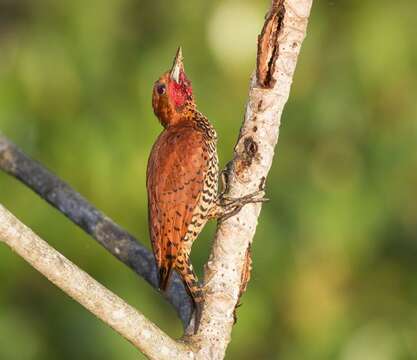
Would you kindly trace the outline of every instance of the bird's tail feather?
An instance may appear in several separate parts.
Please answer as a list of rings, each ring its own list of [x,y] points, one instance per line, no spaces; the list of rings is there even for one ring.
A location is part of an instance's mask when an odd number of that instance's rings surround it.
[[[161,267],[159,271],[159,287],[162,291],[166,291],[168,287],[168,286],[172,271],[172,267]]]
[[[195,316],[194,331],[197,332],[201,318],[204,298],[203,297],[203,292],[198,282],[198,280],[188,256],[182,254],[178,259],[184,266],[177,266],[176,268],[180,275],[185,285],[185,287],[193,302],[195,312]]]

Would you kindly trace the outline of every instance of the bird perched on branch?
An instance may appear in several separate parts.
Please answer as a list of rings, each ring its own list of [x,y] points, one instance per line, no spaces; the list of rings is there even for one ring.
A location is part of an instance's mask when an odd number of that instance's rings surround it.
[[[159,272],[159,286],[164,292],[168,286],[171,273],[174,269],[179,273],[194,304],[195,312],[195,332],[198,328],[203,304],[203,294],[190,260],[191,246],[209,219],[233,215],[246,203],[255,201],[251,195],[242,201],[230,201],[226,205],[218,196],[218,161],[216,148],[217,138],[216,132],[206,117],[197,110],[190,81],[185,74],[181,48],[179,48],[170,71],[163,74],[154,84],[152,102],[154,112],[164,129],[154,144],[148,161],[147,179],[149,229],[152,246]]]

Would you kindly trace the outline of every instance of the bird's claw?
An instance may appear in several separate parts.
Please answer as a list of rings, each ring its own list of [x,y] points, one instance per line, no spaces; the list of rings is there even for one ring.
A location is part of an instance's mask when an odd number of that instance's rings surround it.
[[[231,197],[223,194],[219,197],[219,205],[224,206],[237,205],[241,204],[242,206],[249,203],[253,203],[264,202],[269,201],[269,198],[264,197],[265,193],[263,190],[258,190],[254,192],[243,196],[238,198]]]
[[[263,190],[259,190],[239,198],[235,198],[227,196],[223,194],[219,197],[218,202],[218,206],[222,209],[221,213],[219,217],[220,221],[223,221],[237,214],[241,210],[244,205],[251,203],[260,203],[265,202],[270,200],[264,197],[265,194]]]

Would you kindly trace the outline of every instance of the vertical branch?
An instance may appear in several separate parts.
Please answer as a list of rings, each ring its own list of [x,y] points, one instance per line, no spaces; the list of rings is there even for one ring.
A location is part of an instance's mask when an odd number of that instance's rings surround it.
[[[282,112],[289,95],[292,79],[301,45],[305,36],[312,0],[273,0],[261,34],[258,41],[257,73],[252,77],[245,117],[234,152],[234,157],[228,168],[228,195],[234,198],[238,198],[262,188],[271,166],[275,147],[277,143]],[[245,258],[254,235],[261,207],[259,203],[245,206],[238,215],[219,224],[216,234],[211,255],[205,270],[205,283],[206,297],[202,320],[196,341],[200,343],[199,359],[223,359],[229,341],[233,322],[233,312],[238,301],[240,289],[244,289],[246,284],[241,284],[242,279],[247,280],[248,274],[242,275],[244,263],[251,263]]]

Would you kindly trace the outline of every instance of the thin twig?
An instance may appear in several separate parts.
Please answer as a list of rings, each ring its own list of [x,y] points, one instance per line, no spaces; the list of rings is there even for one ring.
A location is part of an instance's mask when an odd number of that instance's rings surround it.
[[[153,254],[136,240],[133,236],[97,209],[67,184],[36,161],[28,157],[14,144],[4,136],[0,134],[0,169],[16,178],[65,215],[73,222],[89,234],[113,255],[122,262],[128,266],[155,288],[158,289],[156,265]],[[192,305],[190,300],[179,277],[175,274],[168,292],[162,293],[175,308],[185,326],[188,324],[191,315]]]

